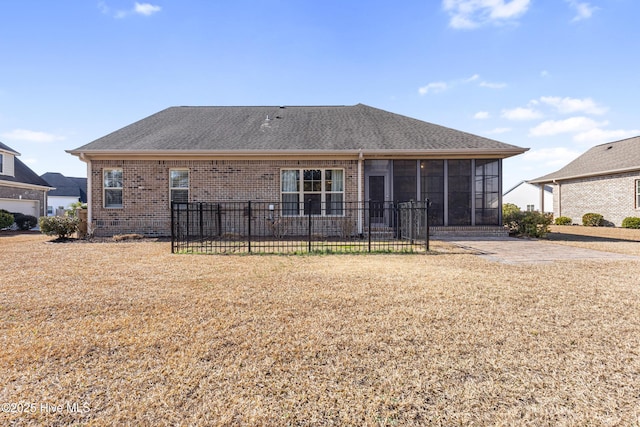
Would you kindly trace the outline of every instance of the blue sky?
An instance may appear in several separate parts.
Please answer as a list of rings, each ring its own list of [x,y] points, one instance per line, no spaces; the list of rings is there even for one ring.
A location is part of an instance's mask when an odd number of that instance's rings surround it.
[[[529,148],[530,152],[505,161],[504,190],[522,181],[555,171],[594,145],[640,135],[640,30],[635,22],[640,13],[638,0],[408,0],[404,1],[290,0],[158,0],[144,1],[115,0],[91,1],[5,0],[0,5],[0,140],[22,154],[20,158],[39,174],[57,171],[69,176],[86,176],[86,165],[66,152],[169,106],[184,105],[351,105],[360,103]]]

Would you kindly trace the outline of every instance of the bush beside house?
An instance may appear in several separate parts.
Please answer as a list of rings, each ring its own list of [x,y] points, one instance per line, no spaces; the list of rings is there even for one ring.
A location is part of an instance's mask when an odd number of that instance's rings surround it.
[[[63,239],[67,238],[77,231],[79,223],[79,218],[68,216],[62,216],[60,217],[41,217],[39,221],[41,232],[48,235],[58,236],[58,239]]]
[[[582,222],[584,226],[590,226],[597,227],[603,225],[604,218],[603,215],[595,213],[587,213],[582,216]]]
[[[521,211],[519,207],[513,204],[508,203],[503,205],[503,224],[509,229],[509,233],[513,235],[531,237],[535,238],[544,237],[549,231],[549,227],[553,220],[553,215],[534,211]]]
[[[622,227],[624,228],[635,229],[640,229],[640,218],[638,217],[625,217],[622,223]]]
[[[4,210],[0,210],[0,229],[3,229],[9,227],[13,224],[15,220],[13,215],[10,213]]]

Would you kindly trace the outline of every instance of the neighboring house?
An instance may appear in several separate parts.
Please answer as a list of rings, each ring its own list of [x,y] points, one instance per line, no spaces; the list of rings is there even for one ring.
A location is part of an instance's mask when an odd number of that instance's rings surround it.
[[[582,216],[587,213],[597,213],[604,216],[605,221],[619,227],[625,217],[640,217],[640,136],[595,146],[558,171],[535,179],[528,182],[540,185],[550,185],[554,188],[553,192],[554,196],[553,208],[555,217],[564,216],[572,218],[573,222],[580,224]]]
[[[552,212],[553,202],[553,196],[552,187],[548,185],[544,185],[544,194],[543,192],[544,202],[540,200],[540,186],[531,184],[526,181],[522,181],[507,191],[503,195],[503,203],[509,203],[517,205],[522,211],[537,211],[542,212],[542,205],[544,205],[544,212],[548,213]]]
[[[97,236],[128,232],[161,235],[170,234],[170,201],[266,201],[280,204],[282,216],[296,216],[305,214],[304,201],[310,199],[318,206],[313,214],[326,217],[337,216],[330,210],[347,202],[431,200],[432,225],[447,227],[501,226],[502,159],[523,153],[526,149],[359,104],[354,106],[241,107],[171,107],[69,152],[87,163],[90,171],[88,178],[89,226]]]
[[[61,215],[65,210],[69,209],[71,204],[79,202],[83,203],[87,202],[87,178],[67,177],[57,172],[48,172],[40,176],[55,189],[48,193],[48,201],[47,216]]]
[[[37,217],[46,216],[47,197],[47,193],[54,189],[16,157],[21,154],[4,144],[0,142],[0,208],[13,213],[20,213]]]

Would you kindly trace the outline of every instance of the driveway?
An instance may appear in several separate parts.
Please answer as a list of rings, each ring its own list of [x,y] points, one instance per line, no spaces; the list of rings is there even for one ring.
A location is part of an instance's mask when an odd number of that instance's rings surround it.
[[[602,251],[557,244],[547,241],[531,239],[522,239],[507,237],[494,237],[490,238],[448,238],[440,239],[489,260],[509,264],[522,264],[551,263],[557,261],[586,260],[590,259],[619,261],[624,260],[633,260],[640,261],[640,257],[636,256]]]

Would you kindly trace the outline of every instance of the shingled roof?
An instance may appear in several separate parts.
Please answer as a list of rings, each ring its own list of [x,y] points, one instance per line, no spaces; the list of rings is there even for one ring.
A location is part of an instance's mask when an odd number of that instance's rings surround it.
[[[50,185],[16,157],[20,154],[19,153],[6,145],[0,142],[0,151],[10,152],[13,156],[14,166],[13,176],[0,174],[0,181],[4,181],[13,183],[35,185],[33,186],[50,187]]]
[[[607,143],[595,146],[559,170],[550,174],[528,181],[531,183],[546,183],[556,181],[602,175],[606,175],[627,172],[636,170],[640,170],[640,136],[619,141]]]
[[[205,107],[174,107],[168,108],[69,152],[73,154],[168,152],[214,153],[219,152],[269,153],[278,152],[355,152],[359,150],[381,152],[434,152],[457,151],[490,152],[505,158],[528,150],[527,149],[381,110],[361,104],[353,106],[317,106]]]
[[[80,202],[86,203],[87,199],[86,191],[87,189],[87,178],[68,177],[56,172],[48,172],[40,176],[55,189],[49,192],[49,196],[62,196],[77,197]]]

